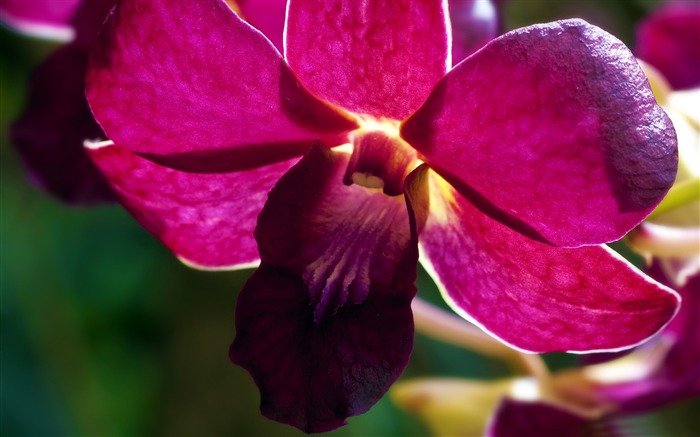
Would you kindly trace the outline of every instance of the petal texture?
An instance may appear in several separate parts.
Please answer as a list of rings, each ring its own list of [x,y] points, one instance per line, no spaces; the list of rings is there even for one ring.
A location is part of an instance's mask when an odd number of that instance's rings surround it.
[[[113,200],[113,194],[103,176],[90,160],[83,147],[83,141],[104,139],[104,134],[93,118],[84,95],[84,76],[88,55],[87,47],[77,44],[69,44],[57,50],[32,74],[29,83],[29,94],[24,112],[18,120],[13,123],[10,129],[10,140],[17,150],[31,180],[63,201],[74,204],[92,204]]]
[[[158,238],[183,261],[195,267],[212,269],[219,268],[249,267],[260,259],[253,235],[257,217],[266,199],[267,194],[279,177],[292,166],[295,160],[285,161],[269,166],[251,170],[221,174],[199,174],[182,172],[160,166],[130,152],[125,148],[113,145],[87,149],[91,157],[108,179],[123,206],[132,214],[141,225]]]
[[[641,22],[637,30],[636,54],[640,58],[650,63],[660,70],[669,81],[674,89],[686,89],[700,86],[700,5],[696,2],[674,2],[663,6],[651,14]]]
[[[410,303],[416,291],[414,285],[417,254],[415,227],[401,198],[391,198],[355,185],[344,186],[341,179],[349,156],[316,146],[283,177],[271,192],[255,232],[260,248],[262,264],[240,293],[236,310],[236,338],[230,349],[231,360],[249,371],[261,390],[261,410],[267,417],[289,424],[307,432],[323,432],[343,425],[347,417],[365,412],[381,397],[404,369],[412,348],[413,324]]]
[[[662,198],[673,182],[677,166],[676,141],[672,123],[656,103],[647,82],[635,59],[622,43],[603,31],[580,20],[568,20],[519,29],[494,40],[455,68],[438,84],[425,105],[402,125],[401,135],[425,156],[430,165],[485,212],[529,236],[555,245],[573,247],[612,241],[620,238],[646,216]]]
[[[286,58],[305,86],[319,97],[356,113],[401,120],[417,109],[435,84],[444,74],[449,65],[447,26],[447,14],[441,1],[411,0],[290,0],[286,32]]]
[[[239,18],[223,0],[208,0],[174,3],[163,0],[127,0],[119,3],[103,30],[97,49],[93,52],[87,78],[87,95],[93,112],[110,139],[149,159],[185,171],[216,172],[246,169],[300,155],[312,141],[324,135],[337,135],[355,127],[356,122],[312,96],[302,88],[279,54],[265,37]]]
[[[568,249],[559,248],[529,239],[484,215],[444,182],[433,176],[431,183],[430,216],[420,236],[422,262],[439,283],[445,300],[459,313],[510,345],[523,350],[535,352],[568,351],[580,352],[619,349],[636,345],[660,330],[676,314],[679,298],[672,290],[664,288],[638,272],[628,263],[603,246]]]

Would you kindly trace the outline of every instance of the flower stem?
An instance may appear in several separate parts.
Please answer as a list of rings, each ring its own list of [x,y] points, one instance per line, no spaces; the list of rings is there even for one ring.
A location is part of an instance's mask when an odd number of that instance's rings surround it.
[[[541,381],[549,380],[549,372],[545,363],[539,355],[520,352],[493,338],[480,329],[461,318],[437,307],[419,298],[415,298],[412,303],[415,325],[417,331],[438,340],[483,354],[487,356],[505,361],[517,373],[529,374]]]
[[[694,178],[676,184],[671,188],[666,196],[656,208],[646,219],[653,219],[675,208],[682,206],[700,198],[700,178]]]

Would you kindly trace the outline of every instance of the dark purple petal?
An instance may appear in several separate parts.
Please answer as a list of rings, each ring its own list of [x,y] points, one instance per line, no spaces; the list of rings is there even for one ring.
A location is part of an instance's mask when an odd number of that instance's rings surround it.
[[[287,0],[236,0],[236,4],[241,13],[240,15],[250,24],[262,32],[275,46],[281,52],[283,52],[283,34],[285,22]]]
[[[193,2],[173,2],[162,0],[126,0],[120,2],[106,24],[90,62],[87,79],[87,96],[94,114],[110,139],[151,160],[182,170],[204,172],[221,172],[251,168],[301,155],[311,142],[325,136],[334,136],[355,128],[356,121],[316,98],[303,89],[278,52],[264,36],[239,18],[223,0],[205,0]]]
[[[231,360],[249,370],[261,392],[261,410],[267,417],[289,424],[307,432],[324,432],[343,425],[347,417],[363,413],[376,402],[403,371],[412,348],[413,324],[410,303],[416,291],[414,285],[417,254],[414,220],[401,197],[389,197],[356,185],[344,186],[342,179],[348,156],[316,145],[282,178],[272,191],[259,219],[256,235],[263,262],[240,293],[236,310],[236,338],[230,349]],[[424,192],[418,182],[407,188],[418,198]]]
[[[698,322],[698,314],[700,314],[700,275],[695,275],[689,279],[685,286],[679,292],[683,300],[680,311],[665,330],[647,344],[643,345],[639,349],[650,349],[655,348],[666,355],[657,369],[652,374],[638,380],[619,384],[602,386],[601,390],[606,398],[619,404],[621,411],[626,414],[644,412],[685,399],[700,395],[700,328]],[[657,267],[654,272],[661,273]]]
[[[113,195],[104,178],[86,154],[82,144],[86,140],[99,140],[104,138],[104,134],[93,118],[84,95],[84,78],[88,55],[87,48],[77,44],[70,44],[56,50],[30,77],[27,105],[22,116],[10,127],[10,139],[20,155],[30,179],[65,202],[77,204],[90,204],[113,200]]]
[[[637,30],[636,54],[641,59],[648,62],[661,71],[675,89],[686,89],[700,86],[700,5],[696,2],[676,2],[668,3],[649,15],[646,19],[641,22]]]
[[[426,162],[486,213],[530,237],[556,245],[571,247],[609,242],[620,238],[641,221],[660,201],[673,182],[677,166],[676,138],[671,121],[656,103],[645,77],[636,60],[620,41],[603,31],[580,20],[568,20],[519,29],[496,39],[453,69],[437,86],[424,106],[404,123],[401,132],[403,137],[425,156]]]
[[[663,328],[677,311],[679,298],[672,290],[663,287],[646,277],[608,248],[595,246],[572,249],[560,248],[529,239],[483,214],[444,182],[433,175],[431,179],[430,216],[420,236],[421,261],[439,284],[444,298],[454,310],[503,341],[522,350],[537,352],[565,351],[584,352],[626,348],[639,344]]]
[[[345,424],[345,418],[365,412],[382,396],[403,370],[412,348],[413,326],[409,296],[386,294],[373,289],[361,305],[345,305],[332,317],[319,324],[314,321],[314,314],[304,282],[297,276],[263,263],[250,279],[239,295],[236,312],[236,339],[230,350],[231,361],[249,370],[261,392],[261,411],[267,417],[296,427],[306,432],[322,432],[334,429]]]
[[[186,173],[159,166],[130,152],[125,148],[107,144],[100,147],[93,146],[88,150],[91,157],[106,176],[117,194],[120,202],[136,219],[142,226],[158,238],[183,261],[195,267],[209,269],[249,267],[259,261],[257,246],[253,234],[257,219],[269,192],[278,179],[294,164],[295,160],[285,161],[265,167],[244,171],[220,174],[206,174]]]
[[[525,402],[504,398],[491,420],[486,433],[486,437],[563,437],[595,435],[595,429],[591,419],[553,405],[542,402]]]
[[[454,66],[473,53],[499,34],[499,15],[495,4],[490,0],[450,0],[448,3],[452,29],[452,62]]]
[[[371,1],[353,0],[290,0],[286,31],[286,58],[304,85],[321,98],[356,113],[401,120],[416,110],[425,99],[434,85],[445,73],[448,66],[448,41],[446,27],[447,14],[441,1],[409,0],[375,0]]]

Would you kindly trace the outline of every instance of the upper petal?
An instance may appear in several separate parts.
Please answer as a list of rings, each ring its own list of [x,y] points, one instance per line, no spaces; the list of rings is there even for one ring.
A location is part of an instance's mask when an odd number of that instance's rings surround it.
[[[484,211],[528,236],[557,245],[573,247],[612,241],[620,238],[643,219],[660,201],[673,182],[677,168],[676,139],[671,122],[655,101],[645,77],[634,58],[621,42],[603,31],[580,20],[568,20],[519,29],[496,39],[456,67],[438,84],[425,105],[402,125],[401,135],[422,153],[431,166]]]
[[[653,12],[640,23],[637,32],[636,53],[638,57],[650,63],[660,70],[675,89],[684,89],[700,86],[700,8],[696,2],[670,2]]]
[[[87,150],[93,160],[106,176],[122,204],[136,219],[141,225],[158,238],[183,261],[192,266],[209,269],[248,267],[260,261],[253,233],[258,215],[266,199],[267,194],[279,177],[292,166],[295,159],[256,169],[222,174],[205,174],[187,173],[159,166],[130,152],[125,148],[106,143],[100,147],[94,145]]]
[[[401,120],[417,109],[449,66],[449,39],[447,31],[447,13],[443,9],[445,2],[430,0],[290,0],[287,19],[285,55],[290,65],[309,90],[324,99],[353,112]]]
[[[356,185],[345,186],[342,181],[349,156],[316,145],[282,178],[272,191],[260,217],[255,234],[260,247],[262,264],[240,293],[236,310],[236,337],[230,351],[232,361],[246,368],[252,375],[261,391],[261,409],[266,416],[310,432],[323,432],[343,425],[347,417],[363,413],[379,399],[404,369],[412,347],[413,327],[410,304],[416,291],[414,285],[417,257],[415,222],[400,197],[392,198]],[[414,186],[407,188],[420,199],[420,187]]]
[[[183,170],[213,172],[255,167],[261,164],[279,161],[302,154],[310,142],[324,135],[337,135],[355,127],[357,122],[317,99],[303,89],[273,46],[264,36],[238,17],[223,0],[205,0],[193,2],[171,2],[163,0],[126,0],[120,2],[103,29],[99,43],[91,58],[87,79],[87,96],[96,118],[110,139],[149,159]]]
[[[462,316],[474,322],[499,339],[519,349],[535,352],[567,351],[582,352],[619,349],[637,345],[664,327],[677,311],[679,299],[675,293],[641,274],[628,263],[605,247],[596,246],[571,249],[559,248],[527,238],[483,214],[444,182],[433,176],[431,180],[430,215],[420,237],[422,262],[437,281],[448,304]]]

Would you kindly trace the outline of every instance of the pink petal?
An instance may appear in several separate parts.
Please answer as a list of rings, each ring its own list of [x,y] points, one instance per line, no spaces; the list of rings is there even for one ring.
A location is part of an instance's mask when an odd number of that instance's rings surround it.
[[[700,5],[696,2],[676,2],[664,5],[641,22],[637,30],[637,36],[636,53],[639,58],[648,62],[661,71],[675,89],[691,88],[700,86]]]
[[[261,411],[268,417],[294,426],[306,432],[323,432],[343,425],[347,417],[363,413],[376,402],[403,371],[412,348],[413,326],[410,304],[415,292],[417,253],[415,220],[400,197],[391,197],[356,185],[346,186],[342,181],[349,157],[316,144],[274,187],[260,216],[255,233],[262,259],[261,265],[240,293],[236,310],[236,338],[230,349],[231,360],[249,370],[261,392]],[[418,201],[425,202],[426,184],[418,181],[407,188]]]
[[[82,0],[3,0],[0,6],[0,20],[16,30],[35,36],[46,37],[63,40],[69,40],[74,36],[70,21]]]
[[[198,174],[182,172],[159,166],[130,152],[125,148],[107,144],[100,147],[93,146],[87,149],[90,156],[107,178],[122,204],[136,219],[141,225],[158,238],[181,259],[187,263],[200,268],[224,268],[247,267],[259,261],[257,245],[253,237],[257,217],[266,199],[267,194],[279,177],[291,167],[296,160],[285,161],[269,166],[251,170],[222,174]]]
[[[545,402],[526,402],[504,398],[494,414],[486,432],[486,437],[561,437],[599,435],[615,435],[602,428],[608,424],[602,424],[597,425],[590,419]]]
[[[535,352],[565,351],[584,352],[621,349],[639,344],[665,326],[677,311],[679,298],[673,291],[657,284],[637,271],[628,263],[602,245],[572,249],[559,248],[527,238],[483,214],[458,193],[432,175],[429,219],[420,236],[422,262],[440,285],[443,296],[453,309],[504,342],[519,349]]]
[[[283,50],[283,33],[285,22],[287,0],[236,0],[236,4],[240,10],[241,16],[250,24],[262,32],[275,46],[281,53]]]
[[[428,95],[433,86],[445,73],[449,63],[446,15],[441,1],[409,0],[376,0],[372,1],[350,0],[290,0],[286,32],[286,58],[305,86],[319,97],[356,113],[367,114],[377,118],[383,117],[401,120],[416,110]]]
[[[455,65],[470,55],[499,34],[499,16],[497,8],[492,0],[451,0],[448,1],[452,32],[452,63]]]
[[[128,0],[120,2],[106,24],[90,62],[87,78],[87,96],[94,114],[110,139],[149,159],[184,171],[219,172],[250,168],[300,155],[312,141],[326,135],[337,135],[356,127],[356,121],[312,96],[302,88],[279,54],[265,37],[235,15],[223,0],[207,0],[192,2],[171,2],[163,0]]]
[[[485,212],[530,237],[556,245],[572,247],[607,242],[619,239],[642,220],[657,205],[673,182],[677,167],[676,138],[671,121],[656,103],[645,77],[635,59],[622,43],[603,31],[580,20],[567,20],[516,30],[494,40],[455,68],[439,83],[424,106],[402,125],[402,136],[420,152],[431,166]]]
[[[666,354],[660,366],[648,376],[632,381],[615,384],[603,385],[600,389],[606,398],[618,404],[622,412],[627,414],[645,412],[685,399],[700,396],[700,332],[697,316],[700,312],[700,275],[695,275],[689,279],[684,287],[679,292],[683,300],[679,313],[661,333],[649,342],[641,346],[640,349],[663,350]],[[650,273],[661,275],[660,268],[656,264]]]

